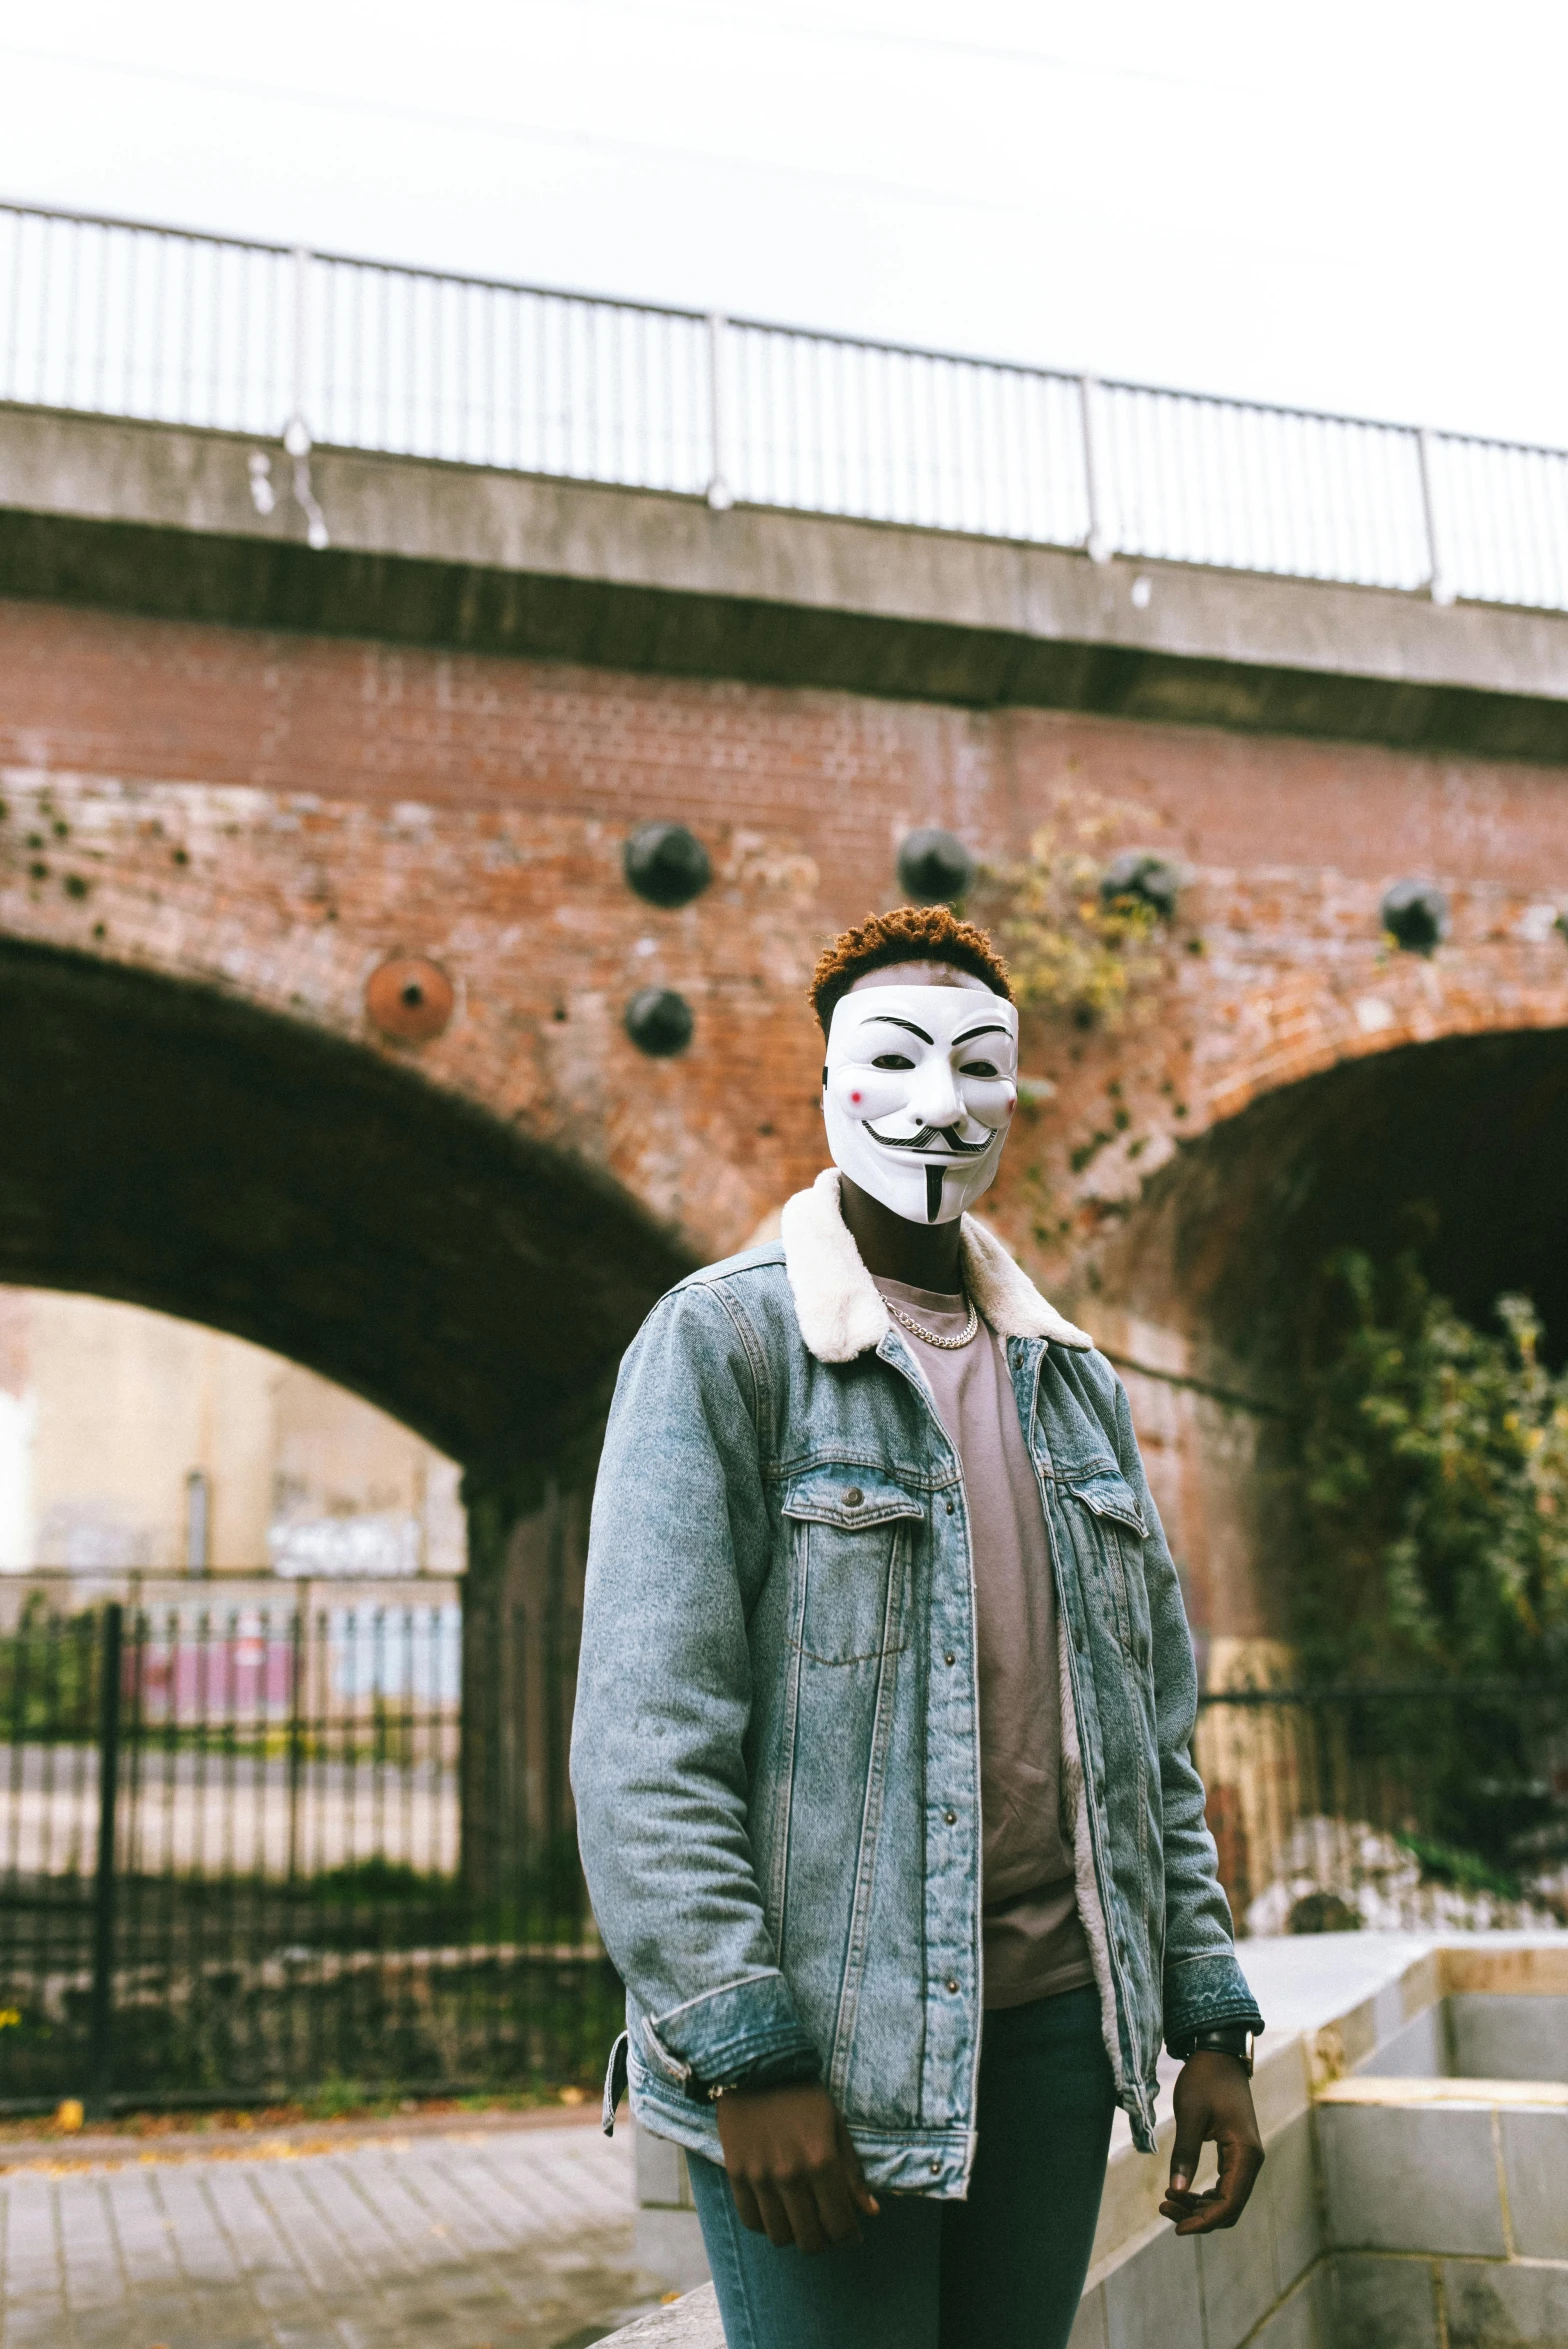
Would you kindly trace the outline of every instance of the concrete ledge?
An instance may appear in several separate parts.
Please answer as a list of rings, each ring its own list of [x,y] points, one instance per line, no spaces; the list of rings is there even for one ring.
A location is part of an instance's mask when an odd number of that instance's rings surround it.
[[[1412,2105],[1470,2105],[1489,2108],[1500,2104],[1531,2105],[1568,2110],[1568,2083],[1478,2076],[1419,2077],[1364,2075],[1330,2084],[1317,2092],[1318,2107]]]
[[[1095,563],[1059,550],[759,509],[713,514],[700,499],[567,483],[471,467],[335,450],[314,453],[314,482],[333,536],[328,551],[310,551],[279,460],[277,510],[261,517],[250,502],[246,459],[259,442],[234,435],[0,407],[0,593],[97,604],[141,613],[452,646],[665,673],[922,698],[981,707],[1027,705],[1556,762],[1568,760],[1568,617],[1477,606],[1438,608],[1419,596],[1145,562]],[[1137,577],[1152,590],[1141,610],[1130,598]]]
[[[724,2338],[712,2283],[703,2285],[667,2308],[661,2308],[609,2337],[622,2349],[724,2349]]]

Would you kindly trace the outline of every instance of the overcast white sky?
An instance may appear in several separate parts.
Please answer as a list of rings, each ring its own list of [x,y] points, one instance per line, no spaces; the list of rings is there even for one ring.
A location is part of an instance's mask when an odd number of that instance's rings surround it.
[[[1311,0],[1126,0],[1096,9],[1032,0],[443,0],[276,0],[264,11],[185,0],[60,0],[49,10],[0,5],[0,193],[27,199],[1055,364],[1568,445],[1568,304],[1563,300],[1568,9],[1561,0]]]

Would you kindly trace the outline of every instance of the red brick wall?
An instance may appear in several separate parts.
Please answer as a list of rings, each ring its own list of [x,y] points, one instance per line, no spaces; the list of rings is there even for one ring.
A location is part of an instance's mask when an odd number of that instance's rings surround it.
[[[1563,850],[1562,771],[1027,710],[980,713],[834,693],[634,676],[562,665],[151,621],[0,599],[0,753],[7,763],[181,781],[219,782],[373,803],[415,799],[434,807],[563,810],[618,823],[675,798],[693,828],[747,824],[805,839],[848,903],[888,887],[888,843],[907,823],[941,817],[993,848],[1023,844],[1050,790],[1066,782],[1147,801],[1162,811],[1184,853],[1200,866],[1332,865],[1348,877],[1373,880],[1420,854],[1448,872],[1528,888]]]
[[[0,603],[0,762],[13,803],[6,925],[235,985],[280,1008],[362,1034],[365,971],[388,951],[430,953],[460,986],[459,1017],[421,1056],[430,1073],[609,1166],[707,1248],[730,1245],[816,1163],[815,1045],[797,995],[818,943],[845,921],[894,898],[895,845],[914,823],[945,823],[990,856],[1018,851],[1063,786],[1142,802],[1199,876],[1182,913],[1208,951],[1174,975],[1159,1033],[1121,1040],[1114,1057],[1155,1118],[1167,1078],[1187,1101],[1189,1134],[1268,1087],[1340,1056],[1452,1029],[1559,1021],[1568,1009],[1568,965],[1557,939],[1521,946],[1510,928],[1567,861],[1568,780],[1552,771],[1032,712],[989,713],[155,622],[40,605]],[[620,880],[619,846],[632,824],[654,815],[688,822],[715,855],[716,884],[697,905],[672,915],[642,906]],[[1435,997],[1426,964],[1379,965],[1379,887],[1407,869],[1433,873],[1456,891],[1456,944]],[[651,1064],[619,1034],[624,997],[651,979],[681,987],[700,1015],[696,1046],[681,1063]],[[1076,1040],[1044,1032],[1030,1048],[1065,1085],[1040,1134],[1048,1157],[1094,1131],[1097,1085],[1074,1076]],[[32,881],[28,805],[44,789],[78,814]],[[65,874],[79,868],[91,895],[66,897]]]
[[[5,929],[211,982],[419,1062],[427,1075],[613,1174],[706,1255],[734,1247],[820,1164],[815,1042],[800,993],[818,945],[845,921],[896,899],[895,847],[914,824],[946,824],[991,858],[1018,853],[1063,788],[1142,803],[1143,827],[1193,868],[1162,986],[1141,1021],[1109,1040],[1033,1022],[1025,1064],[1058,1083],[1057,1097],[1024,1121],[993,1208],[1045,1279],[1072,1289],[1085,1256],[1176,1146],[1265,1091],[1345,1058],[1436,1035],[1568,1023],[1568,947],[1532,910],[1568,886],[1568,779],[1558,771],[1029,711],[990,713],[153,621],[13,601],[0,604],[0,921]],[[389,953],[430,955],[457,985],[457,1014],[434,1043],[392,1047],[370,1032],[362,1003],[368,973]],[[641,905],[620,878],[625,833],[653,816],[686,822],[711,850],[716,879],[697,904],[672,914]],[[1381,887],[1407,871],[1439,878],[1454,896],[1455,939],[1436,962],[1383,954],[1377,910]],[[651,981],[680,988],[698,1014],[693,1049],[672,1063],[644,1059],[619,1026],[625,999]],[[1165,1489],[1195,1528],[1204,1514],[1173,1464]]]

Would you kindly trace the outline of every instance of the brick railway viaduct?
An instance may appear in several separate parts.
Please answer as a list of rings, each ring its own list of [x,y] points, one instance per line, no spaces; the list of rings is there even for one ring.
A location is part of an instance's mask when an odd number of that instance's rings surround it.
[[[293,511],[254,512],[241,439],[15,408],[0,412],[0,1116],[0,1278],[107,1293],[221,1326],[303,1360],[396,1413],[466,1463],[476,1571],[580,1542],[580,1493],[607,1378],[648,1303],[684,1268],[742,1244],[823,1161],[805,975],[826,934],[897,895],[895,852],[910,827],[943,825],[992,862],[1016,856],[1062,795],[1139,803],[1142,833],[1189,874],[1144,1015],[1114,1034],[1032,1019],[1024,1063],[1039,1079],[990,1209],[1036,1275],[1122,1362],[1210,1666],[1277,1632],[1290,1535],[1276,1479],[1306,1273],[1336,1241],[1390,1242],[1413,1199],[1432,1203],[1449,1289],[1474,1312],[1516,1283],[1568,1334],[1562,1195],[1568,1125],[1568,618],[1072,554],[395,459],[317,452],[332,548],[308,550]],[[642,903],[622,875],[628,832],[656,817],[688,825],[712,856],[712,885],[679,911]],[[439,1034],[386,1035],[366,1007],[372,974],[405,957],[439,965],[454,1001]],[[1435,956],[1388,951],[1380,893],[1412,873],[1448,891],[1453,930]],[[687,1051],[649,1059],[623,1031],[626,1000],[647,984],[678,989],[696,1014]]]

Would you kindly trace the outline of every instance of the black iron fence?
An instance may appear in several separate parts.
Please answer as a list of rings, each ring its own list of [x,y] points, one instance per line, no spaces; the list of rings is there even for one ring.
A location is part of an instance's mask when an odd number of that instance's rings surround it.
[[[89,1595],[66,1579],[27,1578],[0,1586],[0,2110],[38,2108],[75,2094],[102,2108],[262,2100],[327,2089],[437,2094],[593,2081],[618,2023],[619,1986],[596,1936],[578,1864],[566,1768],[579,1625],[559,1596],[535,1609],[464,1602],[461,1586],[163,1583]],[[1445,1684],[1219,1692],[1204,1698],[1196,1741],[1225,1883],[1242,1933],[1568,1924],[1568,1695],[1545,1688]]]
[[[1397,1684],[1221,1691],[1203,1698],[1195,1744],[1224,1881],[1240,1932],[1251,1934],[1366,1929],[1480,1929],[1568,1925],[1568,1691],[1535,1683],[1434,1681]]]
[[[578,1628],[567,1608],[463,1608],[460,1586],[159,1585],[88,1599],[70,1585],[31,1580],[0,1591],[0,2108],[28,2108],[77,2094],[102,2107],[269,2099],[327,2087],[434,2094],[592,2080],[617,2023],[618,1984],[596,1938],[577,1861],[565,1768]]]

